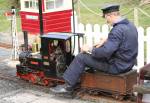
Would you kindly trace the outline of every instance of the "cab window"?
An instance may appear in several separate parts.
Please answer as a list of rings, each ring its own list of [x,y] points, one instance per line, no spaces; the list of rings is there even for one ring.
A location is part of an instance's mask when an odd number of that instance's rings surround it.
[[[52,10],[60,7],[63,6],[63,0],[46,0],[46,10]]]
[[[25,5],[24,7],[27,9],[38,9],[38,1],[36,0],[25,0],[24,6]]]
[[[54,9],[54,0],[46,0],[46,8],[47,10],[52,9]]]

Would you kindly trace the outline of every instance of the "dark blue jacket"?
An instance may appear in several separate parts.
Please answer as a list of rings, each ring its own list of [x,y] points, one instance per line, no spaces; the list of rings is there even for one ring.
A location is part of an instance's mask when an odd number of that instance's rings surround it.
[[[136,27],[126,19],[123,19],[123,20],[113,25],[113,27],[108,36],[108,39],[102,47],[98,48],[94,48],[92,51],[92,55],[94,58],[101,59],[105,59],[110,65],[110,69],[109,67],[108,73],[111,73],[116,74],[124,72],[129,70],[134,66],[138,52],[138,33]]]

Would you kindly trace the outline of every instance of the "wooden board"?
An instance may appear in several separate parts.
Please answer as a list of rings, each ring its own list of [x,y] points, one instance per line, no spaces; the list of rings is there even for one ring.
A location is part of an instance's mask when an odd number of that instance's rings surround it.
[[[82,81],[81,84],[81,88],[91,88],[100,89],[101,91],[113,93],[121,95],[124,95],[131,94],[133,89],[133,84],[134,86],[137,82],[137,74],[136,70],[132,70],[128,72],[123,74],[117,75],[113,75],[100,72],[90,73],[85,72],[82,76],[81,81]]]

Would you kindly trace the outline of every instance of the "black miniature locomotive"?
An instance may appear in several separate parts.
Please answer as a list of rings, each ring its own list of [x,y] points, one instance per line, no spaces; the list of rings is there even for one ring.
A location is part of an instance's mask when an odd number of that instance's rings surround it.
[[[20,53],[19,58],[20,63],[21,64],[17,65],[17,76],[19,76],[21,78],[31,81],[32,83],[46,85],[50,85],[54,83],[54,82],[58,82],[63,83],[63,81],[61,78],[61,77],[63,73],[67,68],[67,67],[71,62],[73,58],[72,49],[71,38],[76,35],[75,34],[67,33],[49,33],[45,35],[42,35],[41,38],[41,46],[40,53],[31,53],[31,51],[22,51],[24,52]]]

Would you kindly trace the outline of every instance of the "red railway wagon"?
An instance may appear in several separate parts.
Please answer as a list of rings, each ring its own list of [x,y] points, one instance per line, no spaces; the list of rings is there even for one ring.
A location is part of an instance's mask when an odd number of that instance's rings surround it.
[[[71,25],[72,7],[72,1],[70,0],[42,0],[42,13],[43,29],[43,33],[54,32],[71,32]],[[29,33],[38,34],[40,33],[40,29],[39,12],[39,7],[38,0],[22,0],[20,1],[21,6],[20,15],[21,17],[22,31],[27,31]]]

